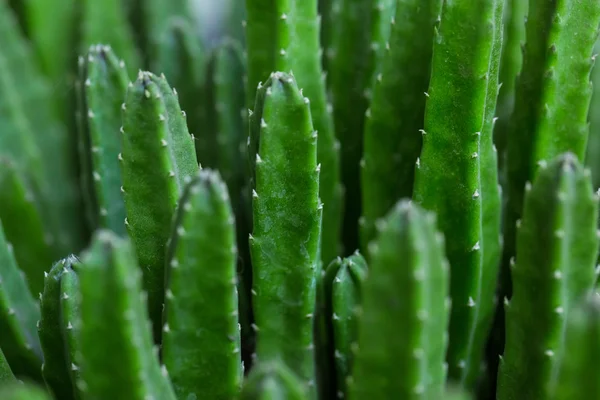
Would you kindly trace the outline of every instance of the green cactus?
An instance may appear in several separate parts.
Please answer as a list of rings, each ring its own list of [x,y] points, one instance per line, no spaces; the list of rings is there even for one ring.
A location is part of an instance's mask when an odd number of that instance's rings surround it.
[[[325,314],[327,333],[329,368],[335,370],[335,395],[339,398],[346,398],[347,392],[346,381],[351,375],[353,358],[352,345],[357,341],[357,321],[356,314],[361,305],[361,288],[367,273],[367,263],[361,254],[357,252],[351,256],[343,259],[339,258],[333,261],[326,269],[324,277],[325,307]]]
[[[205,169],[187,185],[180,201],[171,239],[169,251],[162,349],[162,359],[170,374],[176,394],[181,398],[198,398],[231,399],[238,393],[243,375],[241,361],[240,332],[238,326],[238,298],[236,284],[236,263],[237,251],[235,243],[236,235],[233,213],[226,187],[218,173]]]
[[[279,362],[261,363],[252,371],[245,384],[240,397],[241,400],[308,400],[304,386],[295,374],[283,364]]]
[[[598,199],[592,190],[589,173],[585,173],[573,153],[566,153],[553,160],[547,165],[542,164],[533,185],[526,185],[525,207],[522,220],[518,225],[516,260],[510,265],[513,282],[513,295],[509,304],[506,300],[506,347],[500,365],[498,389],[498,400],[525,398],[547,399],[546,390],[556,378],[561,360],[572,356],[572,350],[565,347],[564,332],[572,309],[583,297],[592,291],[596,278],[595,265],[599,244],[596,225],[598,214]]]
[[[258,134],[255,156],[255,183],[253,187],[253,231],[250,237],[250,244],[253,272],[253,302],[257,336],[257,358],[260,363],[281,359],[293,370],[306,385],[315,386],[313,328],[313,315],[315,311],[316,281],[319,264],[319,250],[322,207],[318,197],[320,165],[317,165],[317,137],[311,121],[309,100],[303,96],[292,76],[276,71],[263,86],[264,96],[258,96],[251,123]]]
[[[329,19],[336,22],[330,27],[330,36],[329,47],[325,49],[328,68],[328,84],[331,94],[334,122],[337,138],[340,142],[341,176],[345,188],[343,226],[343,239],[346,252],[359,248],[358,231],[358,221],[361,214],[361,195],[359,181],[365,115],[371,96],[370,88],[380,69],[379,62],[383,55],[390,33],[392,19],[398,2],[394,0],[379,0],[333,1]]]
[[[75,387],[71,377],[71,370],[74,366],[69,362],[65,335],[66,327],[63,322],[61,300],[67,294],[61,291],[61,282],[64,274],[74,274],[72,266],[78,262],[77,258],[72,255],[55,263],[46,275],[44,290],[40,299],[41,317],[38,323],[38,332],[44,356],[44,362],[41,370],[45,382],[56,397],[67,400],[75,398]]]
[[[558,366],[555,379],[547,390],[549,399],[564,400],[584,398],[600,398],[600,382],[598,378],[598,371],[595,367],[598,355],[600,340],[600,299],[597,293],[581,301],[572,311],[567,319],[567,324],[564,336],[564,348],[569,350],[569,357],[563,357]]]
[[[425,208],[436,213],[440,230],[447,236],[446,252],[452,269],[451,280],[452,313],[449,331],[450,341],[448,353],[449,377],[467,386],[472,386],[479,372],[483,349],[494,313],[494,296],[500,253],[500,220],[501,204],[497,174],[497,159],[492,136],[500,52],[502,41],[502,19],[503,1],[471,0],[460,0],[443,3],[440,28],[436,33],[433,54],[432,73],[426,108],[422,153],[416,164],[414,200]]]
[[[11,244],[7,241],[0,223],[0,332],[0,346],[14,373],[17,377],[24,376],[29,376],[38,381],[41,377],[40,369],[43,357],[39,339],[36,333],[36,324],[40,317],[40,309],[28,289],[24,274],[18,269]]]
[[[61,276],[60,283],[60,322],[65,344],[66,362],[71,376],[70,379],[74,387],[73,392],[76,399],[80,398],[80,393],[76,383],[80,381],[80,372],[79,368],[80,362],[79,356],[80,342],[80,312],[81,294],[78,273],[78,259],[76,263],[71,263]]]
[[[424,3],[420,0],[403,0],[397,2],[394,22],[391,27],[390,39],[385,45],[386,50],[383,55],[380,69],[371,89],[372,95],[370,106],[366,113],[361,174],[362,214],[360,221],[361,247],[368,256],[368,244],[375,236],[375,221],[385,215],[398,199],[412,196],[414,175],[414,165],[421,152],[421,131],[425,110],[426,93],[429,84],[433,37],[441,9],[442,0],[428,0]]]
[[[148,72],[140,72],[137,81],[129,87],[123,109],[122,150],[120,157],[123,183],[122,190],[125,202],[127,216],[125,222],[128,233],[134,244],[144,276],[144,286],[148,294],[148,303],[156,341],[160,338],[164,290],[164,276],[166,245],[169,235],[171,222],[177,203],[185,185],[198,169],[194,146],[176,96],[164,77],[158,77]]]
[[[86,211],[92,231],[98,228],[109,229],[119,234],[125,234],[125,205],[121,191],[122,181],[118,155],[121,151],[121,134],[119,130],[122,124],[122,106],[129,81],[124,62],[118,59],[109,46],[94,45],[89,48],[86,56],[79,59],[78,101],[79,137],[79,148],[82,176],[82,187],[85,192]]]
[[[324,205],[323,214],[321,257],[323,265],[327,265],[339,252],[339,245],[342,211],[342,188],[340,184],[339,155],[339,144],[335,137],[332,115],[327,101],[325,81],[321,64],[321,49],[319,45],[319,31],[318,8],[316,0],[293,1],[285,0],[246,0],[248,20],[246,28],[248,56],[247,95],[249,105],[254,100],[259,82],[265,82],[273,71],[284,71],[293,75],[304,95],[310,99],[310,110],[314,128],[318,135],[317,157],[322,169],[320,191],[319,195]],[[265,38],[271,40],[265,45]]]
[[[109,231],[101,230],[94,235],[91,246],[81,255],[80,284],[82,294],[80,308],[81,315],[80,338],[81,366],[81,379],[78,385],[84,399],[128,398],[144,400],[150,398],[170,400],[176,397],[166,376],[166,369],[160,367],[152,338],[151,324],[147,317],[146,304],[146,296],[141,288],[141,275],[133,247],[128,239],[119,238]]]
[[[14,382],[10,384],[0,387],[0,398],[7,400],[51,400],[50,395],[37,385],[30,383]]]
[[[444,243],[443,236],[436,231],[434,215],[402,199],[378,224],[379,235],[370,245],[371,258],[368,276],[362,286],[362,305],[358,322],[358,339],[355,345],[354,372],[349,389],[351,399],[376,398],[441,398],[445,384],[447,366],[444,359],[447,342],[446,330],[448,323],[450,301],[448,297],[449,277],[449,265],[443,254]],[[402,329],[398,329],[398,321],[403,321]]]

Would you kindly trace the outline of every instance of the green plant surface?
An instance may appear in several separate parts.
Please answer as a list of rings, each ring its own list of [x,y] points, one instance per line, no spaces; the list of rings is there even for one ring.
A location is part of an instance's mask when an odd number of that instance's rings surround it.
[[[260,364],[252,370],[244,385],[240,398],[242,400],[304,400],[308,399],[304,386],[297,376],[288,368],[283,364],[279,362],[269,362]]]
[[[16,261],[20,268],[24,273],[31,293],[39,293],[43,290],[44,280],[44,272],[48,266],[52,264],[56,252],[48,245],[46,240],[49,233],[43,223],[39,210],[38,205],[35,201],[31,181],[26,179],[25,174],[18,171],[14,163],[8,159],[0,157],[0,219],[3,223],[6,240],[12,244]]]
[[[371,99],[371,91],[372,83],[377,77],[380,66],[380,62],[390,35],[391,25],[397,2],[396,0],[357,0],[355,1],[337,1],[332,4],[330,20],[336,22],[330,28],[330,38],[329,47],[325,50],[328,68],[327,79],[333,107],[333,116],[336,135],[340,143],[341,180],[344,186],[343,242],[346,254],[359,247],[358,222],[361,212],[360,165],[362,154],[365,114]]]
[[[153,323],[155,340],[159,342],[162,325],[162,309],[163,305],[166,246],[176,205],[185,185],[199,168],[192,139],[188,131],[187,126],[176,96],[165,78],[156,76],[148,72],[140,72],[137,80],[128,88],[123,113],[122,152],[120,157],[123,183],[122,189],[125,202],[127,218],[125,222],[129,236],[133,242],[141,268],[144,273],[144,287],[147,292],[150,317]]]
[[[142,66],[139,53],[134,40],[132,32],[127,19],[126,9],[122,0],[84,0],[82,3],[81,20],[81,31],[80,52],[85,53],[90,47],[101,43],[114,50],[115,54],[122,58],[130,75],[137,73],[138,69]]]
[[[439,21],[442,0],[401,0],[396,3],[395,21],[391,26],[390,38],[382,57],[379,72],[371,87],[372,97],[366,115],[360,178],[362,199],[362,215],[360,222],[361,249],[368,256],[368,244],[376,235],[375,221],[384,216],[400,198],[410,197],[413,191],[414,165],[421,152],[421,132],[425,110],[426,94],[431,73],[432,46],[434,33]]]
[[[197,157],[200,164],[204,167],[214,167],[215,163],[214,139],[215,133],[206,127],[206,106],[204,97],[207,56],[207,52],[189,20],[180,16],[173,16],[168,22],[157,47],[157,53],[153,68],[156,73],[161,73],[168,77],[170,84],[176,91],[181,106],[185,113],[189,131],[194,138]]]
[[[600,40],[597,40],[594,50],[594,65],[592,69],[591,77],[593,89],[589,110],[589,132],[585,163],[592,173],[592,184],[595,189],[600,188],[600,67],[595,60],[600,49]]]
[[[71,382],[74,388],[73,391],[75,399],[81,398],[79,389],[76,384],[80,381],[79,359],[80,339],[80,317],[81,313],[80,309],[81,297],[80,285],[78,273],[79,261],[77,258],[76,262],[69,264],[67,270],[61,275],[60,286],[60,321],[65,344],[66,359],[71,377]]]
[[[0,386],[0,397],[4,400],[52,400],[51,396],[39,386],[28,381],[26,383],[20,382],[16,382],[6,385]]]
[[[240,331],[238,325],[238,297],[236,283],[236,268],[237,256],[235,223],[227,189],[218,173],[204,168],[187,186],[179,203],[169,249],[168,270],[162,348],[162,359],[170,374],[175,391],[179,398],[231,399],[238,396],[243,375],[241,360]]]
[[[354,356],[352,348],[357,339],[357,310],[361,305],[361,289],[367,274],[367,264],[364,258],[360,253],[356,253],[344,259],[339,258],[331,262],[325,271],[324,281],[325,303],[325,315],[328,338],[328,355],[330,367],[336,374],[328,379],[335,379],[335,397],[340,398],[347,398],[347,381],[352,375],[352,365]]]
[[[331,108],[327,101],[325,78],[322,67],[322,52],[319,42],[319,24],[317,0],[292,1],[288,0],[246,0],[248,22],[246,26],[248,56],[247,63],[247,94],[249,101],[253,101],[258,83],[265,82],[273,71],[283,71],[293,76],[306,97],[310,99],[310,110],[314,128],[318,136],[317,156],[322,168],[320,180],[320,198],[324,205],[323,212],[321,257],[322,265],[326,265],[339,254],[342,219],[342,187],[340,181],[340,172],[339,143],[336,139]],[[270,39],[268,43],[264,43],[266,38]]]
[[[129,240],[120,238],[110,231],[102,230],[95,233],[90,246],[81,256],[80,285],[82,294],[80,307],[81,317],[80,333],[81,371],[81,380],[78,385],[82,393],[82,398],[93,400],[116,398],[145,400],[149,398],[172,400],[176,398],[170,383],[167,378],[165,369],[160,366],[158,359],[158,349],[154,347],[152,339],[152,326],[148,318],[146,296],[142,290],[141,275],[133,247]]]
[[[14,374],[18,377],[29,376],[37,380],[42,379],[40,370],[43,358],[41,347],[37,333],[36,324],[40,317],[40,308],[29,291],[25,277],[17,266],[12,246],[6,239],[1,223],[0,226],[0,333],[0,346]]]
[[[313,328],[313,319],[315,310],[316,280],[319,267],[319,250],[322,206],[319,200],[319,179],[320,167],[317,163],[317,140],[311,120],[309,100],[303,96],[292,76],[276,71],[264,85],[264,97],[258,96],[251,123],[258,135],[251,144],[257,146],[255,159],[255,182],[252,199],[254,224],[250,242],[253,273],[253,304],[257,336],[256,355],[260,363],[281,360],[307,385],[315,387]]]
[[[596,292],[580,301],[568,317],[566,329],[564,336],[564,349],[570,353],[567,357],[563,357],[558,368],[555,379],[547,390],[549,398],[556,400],[563,400],[591,398],[600,398],[600,388],[599,373],[595,365],[598,359],[600,348],[600,297]]]
[[[66,294],[61,289],[62,275],[73,273],[71,266],[79,261],[72,255],[55,263],[46,275],[44,289],[40,301],[41,317],[37,325],[39,337],[44,357],[42,369],[42,375],[46,384],[55,397],[67,400],[75,398],[75,388],[71,378],[71,370],[72,366],[67,356],[67,347],[65,333],[66,326],[63,325],[61,299]]]
[[[8,383],[12,383],[16,380],[8,363],[1,349],[0,350],[0,386],[4,386]]]
[[[525,206],[518,230],[516,260],[511,265],[513,284],[513,297],[506,306],[506,345],[499,372],[498,400],[523,399],[548,399],[546,389],[555,381],[561,361],[575,356],[576,349],[566,347],[565,332],[571,311],[578,302],[593,289],[596,278],[595,265],[599,246],[596,223],[598,216],[598,197],[593,193],[589,173],[585,173],[574,154],[566,153],[556,158],[546,165],[542,164],[533,185],[526,186]]]
[[[446,251],[452,270],[451,281],[452,312],[449,330],[448,368],[450,378],[470,388],[478,376],[483,351],[494,313],[494,299],[500,255],[500,230],[501,202],[497,174],[497,158],[492,136],[500,53],[502,42],[502,19],[503,1],[471,0],[459,0],[443,3],[440,27],[435,34],[431,78],[426,106],[422,153],[416,164],[414,198],[416,202],[437,215],[439,228],[447,238]]]
[[[378,235],[370,246],[371,258],[368,275],[362,285],[362,307],[358,319],[358,337],[355,347],[354,371],[349,389],[350,399],[372,398],[377,399],[401,398],[412,399],[442,399],[446,378],[445,354],[447,346],[446,330],[449,318],[449,265],[444,256],[444,238],[436,229],[434,215],[405,200],[400,200],[378,224]],[[398,329],[399,322],[403,328]]]
[[[120,189],[122,185],[121,172],[118,156],[121,151],[122,106],[127,90],[129,80],[124,61],[119,59],[109,46],[93,45],[79,61],[78,102],[79,136],[78,140],[82,181],[81,186],[83,191],[87,217],[92,231],[99,228],[108,229],[123,236],[126,232],[124,222],[126,214],[123,196]]]

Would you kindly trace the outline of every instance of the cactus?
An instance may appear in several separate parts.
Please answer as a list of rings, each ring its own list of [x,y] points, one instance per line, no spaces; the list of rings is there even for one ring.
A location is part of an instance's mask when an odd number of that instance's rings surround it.
[[[444,243],[443,236],[437,232],[433,215],[402,199],[378,224],[379,235],[370,245],[371,258],[369,274],[362,287],[362,306],[358,323],[358,336],[353,374],[350,389],[350,399],[361,399],[371,395],[377,398],[441,398],[445,384],[446,370],[444,359],[447,342],[446,332],[450,305],[448,295],[449,267],[443,253]],[[400,331],[397,326],[399,320],[406,322]],[[404,371],[399,377],[397,370]]]
[[[600,66],[595,62],[591,74],[592,79],[593,91],[591,99],[590,109],[588,118],[590,132],[589,132],[587,149],[585,161],[587,167],[591,169],[593,188],[600,188],[600,114],[599,110],[600,98]],[[600,50],[600,39],[596,43],[594,50],[594,57],[597,57],[597,55]]]
[[[17,266],[11,245],[7,241],[0,223],[0,332],[0,346],[14,373],[17,377],[25,375],[40,379],[40,369],[43,357],[39,339],[36,333],[36,324],[40,317],[40,311],[38,305],[30,294],[24,276]]]
[[[564,340],[564,348],[569,350],[569,356],[561,359],[555,379],[547,390],[548,398],[556,400],[564,400],[580,398],[600,398],[600,387],[598,378],[598,371],[595,367],[599,348],[600,328],[600,299],[597,293],[581,301],[572,311],[568,317]]]
[[[334,394],[339,398],[345,398],[347,393],[346,381],[351,375],[353,357],[352,346],[357,341],[357,324],[356,315],[361,303],[361,288],[367,273],[367,263],[361,254],[357,252],[348,258],[334,260],[327,268],[324,275],[325,309],[325,315],[328,338],[328,356],[331,367],[335,372],[336,388]]]
[[[71,379],[71,372],[72,366],[67,357],[67,346],[64,334],[66,327],[63,323],[62,314],[61,299],[67,294],[61,291],[61,282],[64,274],[73,274],[72,265],[79,261],[72,255],[55,263],[46,275],[44,290],[40,298],[41,316],[38,325],[38,332],[44,356],[44,362],[42,368],[42,373],[44,380],[55,396],[66,400],[75,398],[74,385]]]
[[[51,397],[43,389],[36,385],[28,382],[24,384],[20,382],[15,382],[8,385],[0,387],[0,398],[8,400],[51,400]]]
[[[80,372],[79,367],[80,361],[79,357],[80,341],[80,311],[81,293],[77,268],[79,263],[76,259],[77,263],[71,263],[61,276],[60,285],[60,322],[65,344],[66,361],[70,374],[71,382],[74,387],[74,395],[76,399],[80,398],[80,393],[76,383],[80,381]]]
[[[295,374],[282,363],[276,362],[262,363],[254,369],[248,378],[241,393],[240,400],[307,400],[305,389],[301,382]]]
[[[125,205],[120,189],[122,185],[121,174],[118,156],[121,150],[121,109],[129,81],[124,62],[118,59],[114,52],[107,46],[94,45],[89,48],[87,56],[79,58],[78,106],[79,128],[79,147],[82,175],[82,186],[85,191],[86,210],[92,231],[98,228],[109,229],[121,235],[125,233]]]
[[[109,231],[101,230],[96,233],[89,248],[82,254],[81,261],[80,285],[82,293],[80,308],[81,315],[80,338],[81,366],[81,381],[77,384],[85,399],[125,398],[134,400],[153,398],[169,400],[175,398],[172,388],[165,375],[166,370],[161,368],[152,342],[151,325],[147,317],[145,296],[141,289],[141,275],[133,248],[128,239],[119,238]]]
[[[482,351],[492,320],[494,309],[494,296],[500,253],[500,220],[501,202],[497,180],[496,157],[492,134],[500,53],[502,41],[502,19],[503,1],[460,1],[444,2],[441,17],[441,25],[436,34],[433,53],[432,73],[426,108],[422,153],[416,164],[414,199],[425,208],[437,213],[439,228],[448,238],[446,250],[452,270],[451,278],[452,315],[449,329],[450,343],[448,352],[449,376],[467,386],[472,386],[478,374],[482,357]]]
[[[254,224],[250,244],[253,272],[253,302],[257,336],[257,358],[260,363],[281,359],[293,370],[306,385],[315,385],[312,326],[315,309],[315,294],[318,265],[322,206],[318,198],[320,165],[317,165],[317,138],[311,120],[309,100],[302,95],[294,79],[288,74],[277,72],[264,85],[264,98],[258,97],[251,121],[259,135],[255,160],[255,180],[252,203]]]
[[[51,264],[55,256],[54,252],[46,241],[48,233],[44,225],[35,199],[31,181],[26,179],[25,174],[18,171],[14,162],[3,157],[0,161],[0,220],[3,221],[6,238],[12,244],[16,261],[20,268],[25,274],[29,288],[32,293],[38,293],[42,291],[44,283],[44,276],[43,272],[47,265]]]
[[[337,22],[330,27],[330,47],[325,50],[328,68],[328,85],[330,89],[333,107],[333,115],[337,138],[341,145],[341,176],[345,189],[343,225],[343,238],[346,251],[357,248],[359,244],[357,231],[359,218],[361,214],[361,195],[359,181],[365,115],[371,96],[370,89],[379,69],[379,62],[382,56],[390,34],[391,24],[397,2],[393,0],[380,0],[334,1],[331,8],[330,19]]]
[[[425,6],[421,0],[405,0],[397,2],[394,21],[378,75],[373,82],[371,103],[366,115],[361,173],[362,215],[360,222],[361,247],[368,256],[368,244],[375,236],[375,221],[385,215],[398,199],[412,196],[414,175],[414,164],[419,156],[421,148],[421,131],[425,109],[425,94],[429,82],[433,35],[438,20],[442,2],[438,0],[427,0]]]
[[[126,100],[123,107],[122,152],[120,156],[123,182],[122,190],[125,202],[127,216],[125,220],[127,231],[134,244],[141,268],[144,272],[144,286],[148,294],[148,304],[154,329],[155,340],[159,340],[162,326],[161,317],[164,293],[164,272],[166,245],[169,235],[171,221],[178,201],[186,182],[195,174],[198,167],[194,146],[176,96],[164,77],[158,77],[150,73],[141,72],[136,81],[127,91]]]
[[[553,160],[546,166],[542,164],[533,185],[527,185],[523,218],[518,228],[516,261],[510,266],[513,280],[513,295],[511,301],[506,303],[506,348],[500,364],[498,395],[499,400],[519,398],[547,398],[545,390],[556,379],[557,369],[563,358],[572,356],[564,343],[564,331],[572,309],[583,297],[592,291],[596,279],[595,264],[599,245],[596,229],[596,221],[598,217],[598,199],[592,190],[589,174],[585,173],[573,153],[566,153]]]
[[[242,371],[240,355],[240,332],[238,326],[238,298],[236,284],[236,265],[235,224],[227,190],[218,173],[203,169],[187,186],[180,201],[169,248],[166,294],[162,349],[162,359],[170,373],[175,391],[179,398],[198,398],[202,396],[218,399],[227,399],[235,397],[241,385]]]
[[[321,50],[319,46],[319,23],[317,15],[318,8],[316,0],[295,1],[281,0],[246,0],[248,19],[246,30],[248,55],[247,98],[251,101],[255,98],[257,84],[266,81],[272,71],[284,71],[293,74],[304,95],[310,99],[310,109],[314,128],[318,135],[317,157],[323,171],[321,175],[320,198],[324,205],[322,234],[321,257],[323,265],[327,265],[339,252],[339,245],[342,211],[342,189],[340,185],[339,156],[339,144],[335,138],[333,120],[327,103],[325,82],[321,64]],[[264,44],[265,37],[270,39],[270,43]]]

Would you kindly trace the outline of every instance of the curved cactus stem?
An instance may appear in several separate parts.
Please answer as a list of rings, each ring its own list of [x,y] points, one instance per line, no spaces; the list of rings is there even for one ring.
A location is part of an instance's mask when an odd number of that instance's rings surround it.
[[[371,258],[368,275],[362,286],[362,311],[358,320],[358,340],[355,344],[354,370],[349,388],[350,398],[355,400],[367,398],[410,398],[441,399],[445,387],[447,366],[444,359],[447,345],[447,328],[449,317],[449,265],[444,256],[444,237],[437,232],[433,215],[405,200],[398,202],[378,225],[379,234],[370,246]],[[402,321],[402,329],[398,329],[398,321]]]
[[[121,134],[119,130],[122,125],[122,106],[127,90],[129,79],[123,61],[118,59],[110,47],[102,45],[92,45],[85,56],[80,57],[78,90],[79,148],[85,204],[91,230],[99,228],[111,230],[120,235],[125,234],[125,208],[123,196],[120,190],[122,183],[120,165],[117,157],[121,151]]]
[[[500,363],[498,390],[498,400],[505,400],[518,398],[545,399],[547,386],[556,380],[558,368],[562,361],[574,356],[575,349],[566,349],[565,344],[565,328],[574,305],[593,290],[596,278],[595,265],[599,244],[596,225],[598,214],[598,197],[593,193],[589,174],[584,172],[574,154],[566,153],[556,158],[546,166],[542,165],[533,184],[526,187],[525,205],[522,220],[519,224],[516,259],[511,265],[513,284],[513,295],[511,301],[505,300],[506,320],[506,344],[503,358]]]
[[[485,344],[494,314],[494,300],[501,248],[500,237],[501,200],[497,174],[497,157],[493,142],[493,125],[498,85],[497,81],[502,41],[502,24],[503,0],[456,0],[443,3],[440,27],[435,34],[431,78],[426,108],[422,153],[416,164],[414,200],[428,210],[434,211],[438,217],[439,228],[447,238],[446,252],[452,269],[451,280],[452,313],[449,331],[450,336],[448,353],[449,377],[470,389],[479,375]]]
[[[81,358],[80,363],[81,379],[77,384],[82,393],[82,399],[98,399],[125,398],[133,400],[144,400],[149,398],[171,400],[176,398],[167,377],[166,369],[160,367],[157,348],[153,346],[151,324],[147,317],[146,297],[141,287],[141,274],[133,248],[128,239],[120,238],[110,231],[100,230],[93,237],[91,246],[82,254],[80,272],[81,304],[80,346]]]
[[[34,379],[41,379],[40,369],[43,357],[36,326],[40,316],[40,311],[38,305],[29,291],[24,274],[20,271],[16,263],[11,244],[7,241],[0,223],[0,333],[0,346],[14,373],[17,377],[28,376]]]
[[[394,21],[391,27],[390,39],[383,54],[379,72],[371,87],[372,97],[366,116],[361,167],[362,215],[360,221],[361,250],[368,256],[368,243],[376,236],[375,221],[384,216],[398,200],[413,195],[414,165],[420,153],[422,131],[426,97],[431,71],[432,46],[434,34],[441,10],[441,0],[402,0],[397,2]]]
[[[173,229],[169,250],[162,348],[162,359],[170,374],[175,391],[179,398],[205,397],[219,399],[235,398],[239,394],[242,376],[238,299],[236,284],[236,266],[237,256],[235,223],[227,189],[218,173],[204,169],[187,186],[181,198]]]
[[[67,271],[63,271],[60,282],[60,322],[65,344],[66,361],[71,377],[71,382],[74,388],[74,397],[77,399],[81,397],[77,384],[80,380],[79,360],[80,342],[80,305],[81,299],[80,284],[78,274],[78,268],[79,260],[75,260],[78,262],[68,265]]]
[[[264,99],[258,98],[253,116],[259,121],[256,128],[260,136],[255,159],[255,183],[253,191],[253,231],[250,237],[250,244],[253,272],[253,302],[257,336],[257,358],[259,363],[282,359],[313,391],[315,386],[313,329],[313,319],[315,311],[316,280],[319,266],[319,251],[322,206],[319,200],[319,167],[317,163],[317,138],[312,125],[309,100],[303,96],[292,76],[284,73],[275,72],[265,84]]]
[[[245,383],[240,398],[242,400],[306,400],[310,397],[307,397],[304,385],[294,373],[282,363],[278,362],[261,363],[253,369]]]
[[[164,77],[158,77],[148,72],[140,72],[137,81],[129,87],[123,109],[122,152],[120,157],[123,185],[121,189],[124,197],[127,217],[125,223],[128,233],[134,244],[141,268],[144,273],[144,286],[148,294],[148,304],[156,342],[160,340],[164,291],[166,244],[169,237],[172,219],[184,186],[198,170],[198,166],[194,146],[176,96]]]
[[[61,298],[66,294],[61,291],[61,282],[63,274],[73,273],[71,266],[79,261],[75,256],[70,256],[55,263],[46,275],[44,289],[40,298],[41,316],[38,325],[38,333],[44,356],[44,362],[42,368],[42,375],[46,384],[57,398],[68,400],[75,398],[74,385],[71,379],[71,365],[68,360],[67,353],[67,347],[62,317]]]

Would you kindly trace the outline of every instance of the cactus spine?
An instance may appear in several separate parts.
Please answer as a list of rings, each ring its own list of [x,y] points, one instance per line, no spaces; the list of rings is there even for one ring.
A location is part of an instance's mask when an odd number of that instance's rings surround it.
[[[250,144],[256,146],[254,166],[255,181],[252,200],[254,224],[250,244],[253,272],[253,301],[257,335],[257,358],[259,363],[281,360],[298,375],[305,385],[315,385],[313,346],[313,316],[315,309],[316,281],[319,263],[319,249],[322,208],[318,195],[320,165],[317,165],[317,136],[312,125],[309,100],[303,96],[291,74],[273,73],[262,89],[264,96],[259,94],[251,121],[252,131],[259,134]]]
[[[598,214],[598,200],[592,190],[589,174],[585,173],[573,153],[567,153],[558,157],[546,166],[542,164],[533,185],[527,185],[523,218],[518,227],[516,262],[510,264],[513,281],[513,295],[510,303],[506,302],[506,346],[499,373],[498,399],[531,398],[545,399],[547,386],[556,379],[557,367],[565,357],[572,356],[564,346],[564,331],[572,308],[592,290],[596,279],[595,266],[598,244],[596,225]]]
[[[129,87],[123,108],[122,151],[120,157],[123,183],[122,190],[125,202],[127,216],[125,222],[129,236],[133,241],[144,276],[145,289],[148,293],[148,303],[156,341],[160,338],[164,289],[164,276],[166,245],[169,235],[173,215],[184,186],[196,172],[198,168],[193,141],[188,132],[184,115],[180,108],[177,98],[164,77],[159,77],[147,72],[140,72],[137,81]]]
[[[240,332],[238,322],[238,298],[236,284],[236,266],[237,256],[235,224],[227,190],[218,173],[204,169],[187,186],[180,201],[169,249],[170,254],[168,272],[162,346],[162,356],[165,367],[169,370],[176,394],[181,398],[198,398],[231,399],[239,393],[243,374],[240,356]]]
[[[125,398],[135,400],[144,400],[149,398],[174,400],[175,396],[166,376],[166,370],[160,368],[158,360],[158,349],[153,347],[151,330],[152,326],[147,318],[146,297],[141,287],[140,271],[133,248],[128,239],[121,239],[109,231],[100,230],[93,237],[91,246],[81,256],[80,282],[82,295],[81,300],[80,350],[81,354],[81,380],[78,385],[85,399]],[[118,375],[112,372],[119,370]]]
[[[431,80],[427,99],[422,153],[416,164],[414,199],[425,208],[436,213],[440,230],[447,236],[446,251],[452,269],[451,280],[452,314],[449,330],[450,344],[448,352],[449,377],[471,387],[479,372],[482,352],[494,312],[494,296],[500,253],[500,219],[501,205],[497,174],[497,159],[492,136],[493,121],[498,85],[497,81],[502,38],[502,21],[503,1],[495,0],[458,0],[443,3],[440,28],[435,34]]]
[[[369,109],[367,110],[363,143],[363,156],[361,167],[362,215],[360,222],[361,247],[367,255],[367,245],[375,236],[375,221],[384,216],[398,199],[412,196],[414,175],[414,166],[421,149],[421,130],[424,116],[426,95],[422,94],[427,91],[430,75],[433,37],[441,9],[441,0],[403,0],[397,2],[394,20],[392,24],[389,42],[385,43],[385,51],[382,56],[381,66],[377,76],[373,81],[372,96]]]
[[[358,400],[371,396],[375,398],[418,398],[429,399],[442,398],[446,377],[445,352],[447,345],[446,331],[448,322],[450,302],[448,296],[449,270],[448,263],[443,254],[444,244],[443,236],[436,231],[434,217],[419,207],[402,199],[378,224],[379,235],[370,246],[371,259],[368,276],[362,287],[362,307],[358,323],[358,335],[352,383],[350,387],[350,398]],[[398,321],[403,321],[403,328],[398,330]]]

